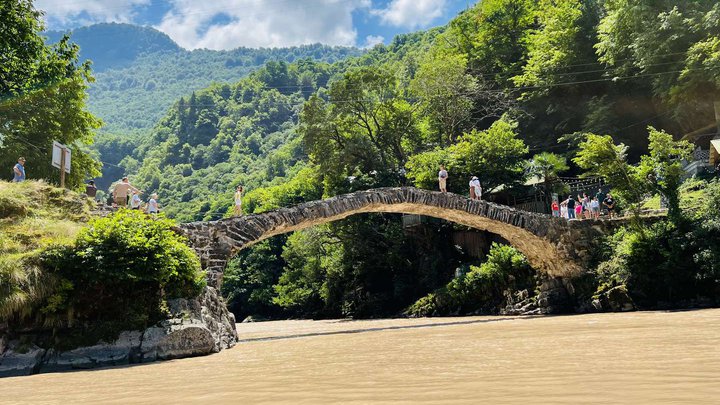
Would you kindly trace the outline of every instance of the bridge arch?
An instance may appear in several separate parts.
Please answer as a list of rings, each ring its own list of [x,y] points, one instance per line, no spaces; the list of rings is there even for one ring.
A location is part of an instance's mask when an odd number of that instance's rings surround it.
[[[227,261],[239,251],[269,237],[339,220],[349,216],[364,213],[394,213],[415,214],[439,218],[477,229],[492,232],[502,237],[524,254],[535,269],[553,277],[570,277],[582,273],[589,256],[584,246],[599,234],[597,227],[587,225],[593,221],[572,221],[519,210],[485,201],[472,200],[459,195],[405,187],[375,189],[347,194],[263,213],[206,222],[196,222],[181,224],[179,228],[199,255],[210,285],[219,286]]]

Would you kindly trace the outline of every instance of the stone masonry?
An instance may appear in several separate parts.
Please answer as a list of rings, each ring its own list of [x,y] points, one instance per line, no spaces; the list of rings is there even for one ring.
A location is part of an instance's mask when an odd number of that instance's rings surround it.
[[[485,201],[472,200],[456,194],[435,192],[408,187],[375,189],[336,196],[328,199],[305,203],[294,207],[215,221],[186,223],[179,226],[179,231],[189,239],[190,244],[199,255],[210,285],[219,287],[227,261],[240,250],[270,237],[342,219],[351,215],[366,213],[399,213],[423,215],[442,219],[477,229],[492,232],[504,238],[524,254],[535,269],[551,277],[575,277],[583,272],[590,257],[590,251],[599,237],[617,226],[617,220],[598,220],[572,221],[519,210]]]

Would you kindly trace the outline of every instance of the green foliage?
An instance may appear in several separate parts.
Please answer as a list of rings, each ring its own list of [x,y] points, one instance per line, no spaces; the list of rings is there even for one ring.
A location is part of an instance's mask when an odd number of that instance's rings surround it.
[[[432,132],[440,137],[431,140],[441,146],[445,146],[455,141],[460,134],[472,128],[473,97],[479,90],[478,79],[467,72],[467,60],[461,55],[435,55],[434,57],[421,64],[410,85],[410,91],[419,97],[421,112],[429,118],[432,126]]]
[[[18,2],[4,2],[0,7],[0,24],[8,34],[0,42],[0,54],[8,56],[0,66],[0,129],[0,167],[12,167],[21,155],[27,159],[26,171],[28,178],[58,180],[59,172],[50,165],[53,140],[71,146],[73,153],[71,173],[66,177],[67,184],[77,189],[84,179],[99,174],[99,165],[87,150],[93,139],[93,132],[101,123],[85,109],[87,83],[92,81],[89,65],[78,63],[78,47],[64,38],[52,46],[44,45],[40,33],[43,27],[40,13],[36,11],[31,1],[23,0]]]
[[[329,102],[325,102],[316,96],[312,97],[303,109],[299,130],[310,159],[328,179],[339,179],[348,175],[366,175],[372,172],[378,173],[378,185],[398,185],[400,171],[407,159],[408,150],[419,139],[411,104],[403,99],[397,76],[386,68],[363,67],[349,70],[338,80],[331,83],[328,93]]]
[[[576,164],[590,173],[603,177],[623,199],[630,204],[630,209],[637,214],[646,193],[659,193],[667,199],[669,208],[669,217],[677,223],[681,218],[679,190],[684,174],[681,161],[689,156],[693,147],[686,141],[674,141],[671,135],[663,131],[659,131],[652,127],[648,127],[649,133],[649,154],[642,156],[639,164],[635,166],[628,164],[626,157],[626,148],[623,144],[615,145],[611,137],[588,134],[585,140],[580,143],[577,157],[573,159]]]
[[[115,330],[142,328],[159,319],[168,298],[197,297],[206,282],[197,256],[172,229],[173,222],[163,218],[153,219],[138,211],[122,210],[107,217],[94,220],[81,231],[73,245],[54,248],[43,252],[38,263],[58,279],[58,288],[38,310],[46,324],[66,327],[111,324]]]
[[[444,287],[418,300],[405,311],[410,316],[429,316],[478,313],[495,313],[502,304],[504,299],[503,293],[507,289],[522,289],[533,285],[533,273],[525,257],[514,248],[510,246],[493,243],[486,261],[481,266],[471,266],[470,271],[460,277],[454,279]]]
[[[458,142],[445,149],[422,153],[412,157],[407,165],[408,177],[413,180],[417,186],[425,188],[435,188],[437,180],[436,176],[439,163],[445,163],[449,173],[449,188],[455,191],[467,189],[467,183],[472,176],[478,176],[483,186],[484,193],[497,189],[501,185],[512,186],[521,182],[525,176],[523,156],[529,151],[522,140],[517,138],[516,123],[503,120],[498,120],[488,130],[482,131],[475,130],[462,136]],[[427,174],[432,172],[432,177]]]
[[[277,283],[282,273],[285,263],[280,255],[287,236],[283,235],[262,241],[250,249],[243,250],[234,259],[230,261],[223,275],[222,292],[228,303],[229,308],[235,315],[239,321],[250,315],[272,317],[282,315],[282,309],[274,303],[275,295],[273,287]]]
[[[668,219],[640,229],[623,229],[617,232],[609,242],[610,249],[605,254],[605,260],[597,267],[598,288],[595,297],[602,297],[615,288],[623,288],[641,308],[669,307],[688,304],[691,300],[700,299],[715,300],[720,289],[720,221],[717,207],[720,200],[720,185],[714,180],[708,184],[696,185],[701,189],[692,192],[703,206],[690,208],[682,216],[693,220],[676,223]]]

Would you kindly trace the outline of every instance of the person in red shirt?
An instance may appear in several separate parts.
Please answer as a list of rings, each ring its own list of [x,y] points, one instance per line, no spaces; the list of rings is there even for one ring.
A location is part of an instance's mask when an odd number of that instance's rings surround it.
[[[555,200],[553,200],[551,207],[553,217],[560,217],[560,208],[558,202]]]

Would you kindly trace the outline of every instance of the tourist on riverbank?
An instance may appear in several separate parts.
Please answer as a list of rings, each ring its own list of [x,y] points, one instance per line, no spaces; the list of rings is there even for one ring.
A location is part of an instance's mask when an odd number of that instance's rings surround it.
[[[557,201],[558,200],[553,200],[551,206],[552,216],[555,217],[559,217],[560,215],[560,207]]]
[[[154,192],[151,196],[151,198],[148,203],[147,208],[147,212],[148,214],[152,214],[154,215],[159,213],[160,212],[158,200],[158,195]]]
[[[238,216],[242,215],[242,202],[243,188],[241,185],[237,185],[236,191],[234,195],[234,216]]]
[[[608,214],[611,219],[615,216],[615,211],[616,201],[615,201],[610,193],[609,192],[603,202],[603,206],[608,210]]]
[[[477,176],[473,176],[469,183],[470,191],[470,198],[474,200],[481,200],[482,198],[482,190],[480,182]]]
[[[123,179],[118,183],[115,186],[113,193],[114,202],[120,207],[126,207],[128,202],[128,196],[130,191],[135,191],[142,192],[133,186],[129,182],[128,177],[123,177]]]
[[[573,198],[571,194],[568,197],[562,204],[566,207],[567,211],[567,218],[570,219],[575,219],[575,214],[576,202]]]
[[[438,174],[438,178],[439,186],[440,191],[444,193],[447,192],[446,185],[447,183],[448,173],[444,165],[440,165],[440,170]]]
[[[14,176],[12,181],[17,183],[22,182],[26,179],[24,164],[25,164],[25,158],[23,157],[19,157],[17,162],[15,166],[13,168],[13,172]]]
[[[560,205],[560,216],[563,218],[568,219],[568,212],[567,205],[563,202],[561,202]]]

